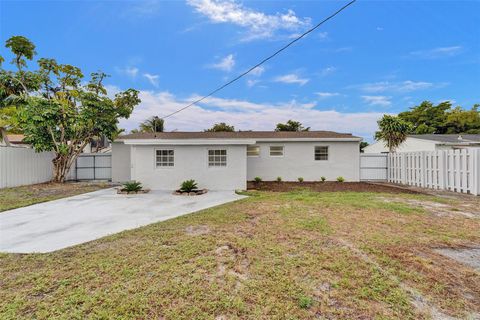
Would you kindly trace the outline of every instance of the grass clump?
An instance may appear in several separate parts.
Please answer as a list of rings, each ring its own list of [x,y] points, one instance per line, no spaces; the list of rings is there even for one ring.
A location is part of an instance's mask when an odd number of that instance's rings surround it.
[[[312,307],[314,300],[310,297],[301,295],[298,299],[298,306],[303,309],[308,309]]]

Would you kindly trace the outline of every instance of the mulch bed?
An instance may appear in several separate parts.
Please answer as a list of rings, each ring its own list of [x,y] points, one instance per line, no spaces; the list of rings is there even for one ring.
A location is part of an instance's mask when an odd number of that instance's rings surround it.
[[[286,182],[266,181],[258,183],[250,181],[247,184],[247,190],[255,190],[279,192],[286,192],[295,190],[301,188],[321,192],[340,192],[344,191],[361,192],[397,193],[420,194],[421,192],[404,188],[400,186],[370,183],[366,182],[335,182],[331,181],[321,182]]]

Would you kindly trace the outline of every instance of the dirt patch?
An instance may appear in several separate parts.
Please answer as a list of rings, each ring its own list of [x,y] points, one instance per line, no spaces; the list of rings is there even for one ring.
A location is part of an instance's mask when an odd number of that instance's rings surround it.
[[[204,225],[199,225],[197,226],[188,226],[185,230],[186,234],[192,236],[197,236],[206,234],[210,233],[210,229],[208,226]]]
[[[477,248],[454,249],[448,248],[436,249],[434,251],[442,255],[466,265],[470,266],[480,272],[480,247]]]
[[[247,183],[247,188],[250,190],[255,190],[279,192],[284,192],[293,191],[297,189],[307,189],[312,191],[325,192],[343,192],[345,191],[362,192],[397,193],[420,194],[420,191],[407,189],[392,185],[377,184],[364,182],[334,182],[330,181],[326,182],[280,182],[268,181],[257,183],[252,181]]]

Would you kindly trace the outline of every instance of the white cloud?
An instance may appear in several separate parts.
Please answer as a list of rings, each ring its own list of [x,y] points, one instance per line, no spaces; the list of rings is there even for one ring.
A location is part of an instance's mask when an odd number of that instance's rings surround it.
[[[195,105],[165,120],[167,130],[194,131],[202,130],[209,127],[216,122],[224,122],[234,125],[236,129],[245,130],[273,130],[277,123],[293,119],[300,121],[306,126],[310,126],[314,130],[330,130],[340,132],[348,132],[367,137],[371,137],[377,128],[377,120],[382,117],[383,113],[372,112],[352,113],[344,113],[334,110],[317,110],[315,102],[301,103],[295,100],[277,103],[258,103],[242,100],[212,97],[207,99],[200,105]],[[121,127],[130,130],[138,127],[139,123],[154,115],[162,116],[182,108],[197,96],[193,96],[188,99],[179,99],[170,93],[166,92],[140,91],[140,97],[142,102],[134,111],[130,118],[121,120]]]
[[[296,15],[294,11],[289,10],[285,13],[278,13],[271,15],[248,8],[232,0],[186,0],[190,6],[194,7],[196,11],[207,17],[212,23],[230,23],[242,27],[248,31],[244,40],[249,40],[265,38],[269,38],[280,32],[287,32],[291,33],[298,30],[303,30],[311,26],[311,18],[301,18]]]
[[[425,50],[414,51],[410,52],[410,55],[414,57],[429,59],[433,59],[438,58],[455,56],[461,53],[461,52],[463,48],[460,46],[452,46],[448,47],[439,47],[431,49]]]
[[[336,67],[331,66],[327,67],[321,70],[320,73],[321,76],[327,76],[333,73],[338,69],[334,68]]]
[[[379,27],[376,28],[377,31],[383,31],[384,29],[384,28],[379,26]]]
[[[252,87],[256,85],[256,84],[260,82],[260,80],[248,79],[247,78],[246,83],[248,87]]]
[[[362,96],[362,99],[367,103],[370,105],[375,106],[380,106],[387,107],[391,105],[391,100],[390,102],[391,97],[383,96]]]
[[[329,37],[329,36],[328,32],[319,32],[318,35],[319,39],[324,40],[328,39]]]
[[[323,99],[333,97],[338,96],[341,94],[334,92],[317,92],[315,93],[319,98]]]
[[[307,78],[300,78],[298,75],[294,74],[287,74],[285,75],[276,77],[274,80],[276,82],[280,82],[290,84],[298,84],[302,86],[308,83],[309,79]]]
[[[159,75],[155,75],[147,73],[144,73],[143,75],[154,87],[158,87],[158,83]]]
[[[135,67],[132,67],[128,66],[124,68],[115,68],[118,73],[126,75],[131,78],[136,78],[137,74],[138,76],[139,69]]]
[[[366,92],[383,92],[387,91],[404,92],[410,92],[419,90],[423,90],[444,85],[445,84],[438,84],[436,85],[430,82],[418,81],[414,81],[406,80],[408,81],[396,82],[389,82],[387,81],[363,84],[357,87]]]
[[[250,72],[249,75],[257,76],[261,76],[264,73],[265,69],[263,66],[259,66],[257,67]]]
[[[217,63],[211,65],[211,67],[217,69],[225,71],[231,71],[233,68],[235,64],[235,60],[233,54],[230,54]]]

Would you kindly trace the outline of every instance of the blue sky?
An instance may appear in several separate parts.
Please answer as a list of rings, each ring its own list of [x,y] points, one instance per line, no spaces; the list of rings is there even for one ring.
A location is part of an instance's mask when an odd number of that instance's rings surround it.
[[[480,1],[365,1],[359,0],[352,6],[260,69],[202,103],[166,120],[166,130],[201,130],[222,121],[234,124],[236,129],[272,130],[277,122],[296,119],[313,129],[355,133],[371,141],[377,119],[384,113],[397,113],[425,100],[436,102],[451,100],[456,104],[469,108],[480,99]],[[38,57],[54,57],[60,62],[80,66],[85,74],[101,69],[112,76],[106,81],[111,92],[132,87],[141,91],[142,103],[130,118],[120,124],[128,130],[135,128],[141,120],[153,115],[162,116],[183,106],[194,98],[206,93],[248,68],[346,3],[342,1],[232,1],[188,0],[184,1],[0,1],[0,40],[3,44],[11,35],[25,35],[37,45]],[[9,60],[10,56],[2,46],[0,53]]]

